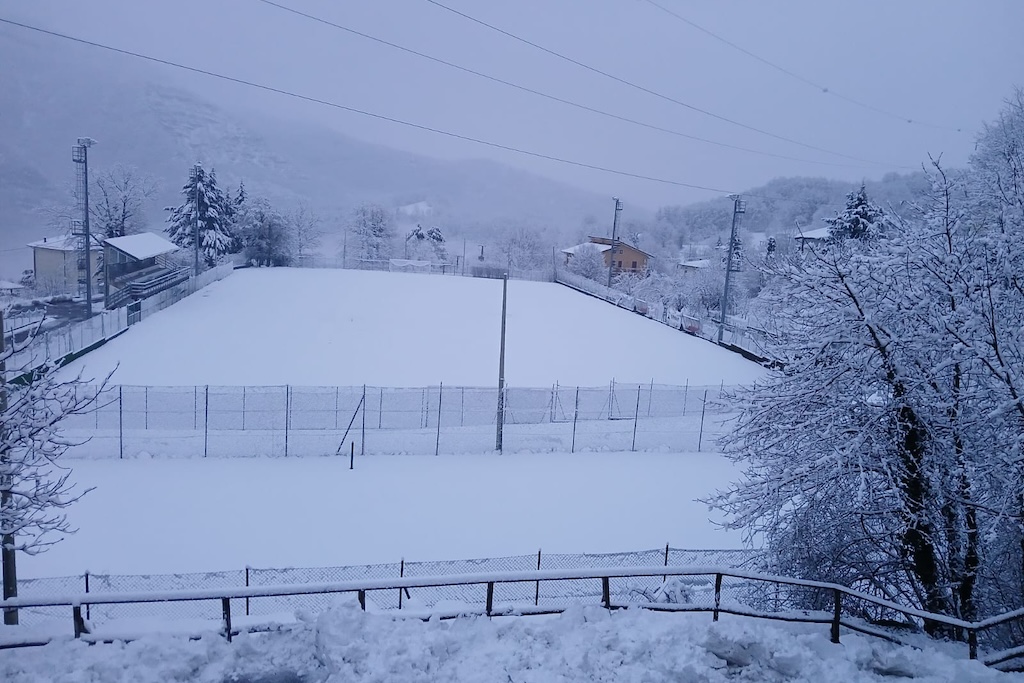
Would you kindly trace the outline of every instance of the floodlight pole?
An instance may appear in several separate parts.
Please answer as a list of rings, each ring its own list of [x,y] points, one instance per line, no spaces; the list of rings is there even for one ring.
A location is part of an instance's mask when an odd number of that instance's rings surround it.
[[[622,203],[617,197],[613,197],[614,203],[614,213],[610,255],[609,260],[607,287],[611,289],[612,283],[612,279],[616,253],[617,231],[619,216],[622,209]]]
[[[82,206],[83,212],[82,220],[83,224],[86,306],[86,318],[92,318],[92,275],[91,250],[90,217],[88,187],[89,183],[88,176],[88,150],[96,141],[87,137],[77,138],[77,145],[73,148],[72,161],[83,165],[82,185],[81,187],[83,202]]]
[[[717,343],[722,345],[727,313],[731,282],[731,274],[733,270],[733,260],[737,235],[737,228],[739,215],[745,212],[746,202],[741,199],[741,195],[730,195],[734,202],[734,208],[729,242],[727,248],[726,272],[723,297],[720,308],[721,318],[718,330]]]
[[[503,425],[505,406],[505,352],[508,273],[506,272],[503,277],[502,294],[501,332],[500,343],[498,389],[498,398],[496,420],[496,450],[500,453],[503,447]]]

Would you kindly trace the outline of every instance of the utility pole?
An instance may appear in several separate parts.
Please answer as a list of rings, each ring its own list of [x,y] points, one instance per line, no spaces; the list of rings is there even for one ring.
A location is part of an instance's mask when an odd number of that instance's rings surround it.
[[[17,597],[17,582],[15,540],[13,532],[3,534],[0,538],[2,566],[3,599],[7,599]],[[6,342],[3,312],[0,309],[0,418],[3,418],[8,406],[6,379]],[[4,512],[13,504],[11,490],[13,483],[12,475],[6,474],[2,481],[3,489],[0,495],[0,512]],[[4,625],[18,625],[18,611],[14,609],[4,610]],[[4,445],[0,442],[0,467],[6,468],[9,463],[9,455]],[[0,524],[7,523],[5,514],[0,514]],[[12,349],[14,344],[12,335]]]
[[[729,242],[727,247],[726,274],[723,297],[720,308],[721,318],[718,330],[717,342],[722,345],[727,314],[731,283],[731,275],[734,269],[733,259],[736,245],[739,216],[745,212],[746,202],[741,199],[741,195],[729,195],[734,202],[734,208]],[[734,267],[738,270],[739,264]]]
[[[505,352],[508,274],[507,271],[503,277],[500,350],[499,359],[498,398],[496,421],[496,450],[500,453],[503,447],[503,423],[505,407],[504,403],[505,399],[504,393],[505,383]]]
[[[77,233],[73,230],[73,234],[80,234],[83,239],[84,245],[85,294],[86,304],[86,318],[92,318],[92,273],[90,219],[88,188],[88,148],[97,143],[93,139],[86,137],[79,137],[77,141],[77,145],[73,147],[72,158],[74,163],[78,164],[77,183],[77,189],[81,202],[82,216],[81,220],[82,232]]]
[[[199,211],[200,206],[199,199],[199,183],[202,173],[202,166],[197,162],[192,168],[190,174],[190,179],[194,186],[194,216],[193,231],[194,253],[194,277],[200,276],[200,244]]]
[[[613,197],[614,203],[614,213],[612,234],[608,273],[607,286],[611,289],[612,283],[613,272],[617,247],[617,230],[619,215],[622,209],[622,203],[617,197]]]

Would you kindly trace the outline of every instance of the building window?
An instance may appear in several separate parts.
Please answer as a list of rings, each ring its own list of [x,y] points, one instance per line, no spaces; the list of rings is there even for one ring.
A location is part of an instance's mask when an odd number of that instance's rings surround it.
[[[617,267],[621,269],[622,267],[622,262],[620,259],[617,263]]]
[[[637,269],[637,261],[632,261],[632,269],[635,270]]]

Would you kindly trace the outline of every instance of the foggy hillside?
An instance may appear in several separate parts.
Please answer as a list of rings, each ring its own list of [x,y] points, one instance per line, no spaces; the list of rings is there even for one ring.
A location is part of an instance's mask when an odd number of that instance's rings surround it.
[[[56,230],[38,209],[65,200],[75,172],[69,156],[77,136],[90,136],[99,142],[90,153],[90,168],[99,171],[119,163],[133,165],[154,178],[159,192],[148,208],[154,230],[162,227],[164,206],[176,204],[190,165],[198,160],[216,170],[223,186],[233,188],[243,179],[251,195],[262,195],[286,209],[304,200],[325,218],[328,232],[362,201],[375,201],[390,206],[425,200],[437,210],[435,218],[464,234],[509,221],[554,227],[577,226],[584,215],[600,212],[609,199],[488,160],[443,161],[359,141],[315,125],[278,120],[264,114],[214,103],[172,84],[164,68],[70,46],[0,28],[0,64],[4,65],[4,86],[0,91],[0,224],[3,237],[0,253],[0,275],[11,276],[30,266],[31,252],[21,246]]]

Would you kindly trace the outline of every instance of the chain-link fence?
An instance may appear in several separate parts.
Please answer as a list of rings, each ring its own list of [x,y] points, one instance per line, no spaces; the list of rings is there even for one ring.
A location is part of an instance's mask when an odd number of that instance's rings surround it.
[[[78,444],[70,449],[69,457],[202,457],[347,455],[354,446],[355,454],[441,454],[479,453],[495,450],[498,403],[497,388],[439,386],[414,388],[372,387],[228,387],[206,386],[176,387],[117,386],[106,388],[92,413],[68,417],[64,425],[67,435]],[[728,428],[732,410],[723,397],[724,388],[612,383],[603,387],[506,388],[502,417],[504,452],[555,452],[668,450],[686,452],[708,450]]]
[[[751,568],[758,556],[750,550],[691,550],[666,547],[660,549],[606,554],[536,554],[482,559],[390,563],[337,567],[268,569],[250,568],[219,572],[146,575],[84,574],[80,576],[19,580],[18,595],[24,598],[40,598],[87,593],[136,593],[199,589],[294,585],[421,576],[454,576],[487,572],[644,566],[653,565],[728,568]],[[195,622],[207,622],[221,618],[220,600],[92,605],[85,607],[85,617],[97,625],[114,621],[125,629],[153,621],[172,621],[184,628]],[[484,586],[477,585],[367,591],[367,604],[377,610],[412,609],[457,610],[464,606],[479,607],[485,603]],[[583,579],[496,584],[493,604],[542,605],[569,602],[600,604],[602,593],[601,580]],[[289,617],[299,611],[315,613],[326,609],[337,596],[321,594],[242,599],[232,608],[240,615]],[[612,599],[636,602],[653,597],[663,582],[661,577],[612,579]],[[69,621],[65,607],[20,609],[20,622],[29,626],[47,622],[67,625]],[[714,577],[687,577],[684,590],[693,603],[709,607],[713,605]]]

